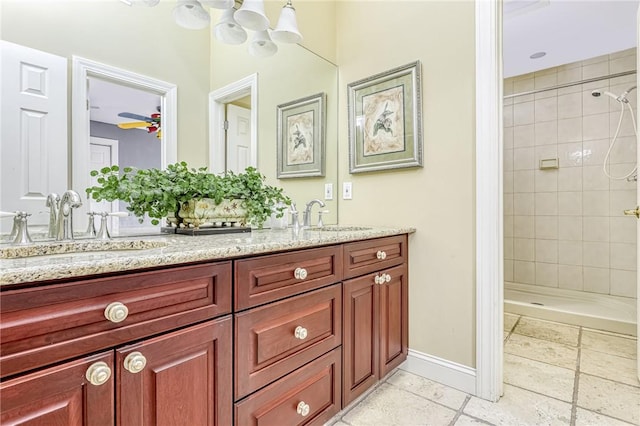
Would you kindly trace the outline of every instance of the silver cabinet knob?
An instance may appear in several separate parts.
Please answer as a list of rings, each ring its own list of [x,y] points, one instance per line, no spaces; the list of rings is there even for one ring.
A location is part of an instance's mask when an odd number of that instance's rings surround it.
[[[387,255],[385,251],[379,250],[376,254],[377,259],[382,260],[386,259]]]
[[[294,277],[297,279],[302,280],[306,279],[306,278],[308,274],[306,269],[298,267],[298,268],[295,269],[294,273]]]
[[[118,323],[123,321],[127,318],[128,314],[128,308],[123,303],[119,302],[113,302],[106,307],[104,313],[105,318],[110,321],[114,323]]]
[[[301,340],[307,339],[306,338],[308,334],[308,330],[305,328],[301,326],[297,326],[295,330],[294,331],[294,337]]]
[[[384,278],[386,283],[389,283],[390,282],[392,278],[391,278],[390,274],[384,274]]]
[[[108,364],[102,361],[94,363],[87,369],[85,376],[88,381],[93,385],[99,386],[105,383],[110,379],[111,375],[111,369]]]
[[[384,277],[383,277],[379,275],[375,275],[374,279],[374,283],[376,284],[380,284],[384,283]]]
[[[297,406],[297,413],[303,417],[305,417],[309,414],[310,410],[310,406],[303,401],[301,401]]]
[[[126,357],[123,364],[125,369],[132,373],[137,373],[141,371],[145,368],[147,360],[140,352],[130,352]]]

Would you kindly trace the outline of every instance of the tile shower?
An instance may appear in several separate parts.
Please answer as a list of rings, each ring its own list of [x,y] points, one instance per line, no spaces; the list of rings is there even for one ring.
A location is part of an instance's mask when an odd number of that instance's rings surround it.
[[[636,48],[507,79],[504,83],[504,271],[506,299],[510,290],[520,290],[530,294],[561,294],[571,299],[597,295],[604,303],[621,302],[622,310],[629,309],[628,315],[635,322],[636,276],[636,218],[623,216],[622,210],[636,207],[636,180],[611,180],[603,173],[603,161],[617,127],[620,114],[620,103],[608,96],[593,97],[591,91],[598,90],[619,94],[636,85]],[[623,176],[634,168],[636,160],[636,144],[631,117],[627,107],[615,146],[611,153],[607,168],[613,176]],[[637,102],[635,89],[628,96],[635,115]]]

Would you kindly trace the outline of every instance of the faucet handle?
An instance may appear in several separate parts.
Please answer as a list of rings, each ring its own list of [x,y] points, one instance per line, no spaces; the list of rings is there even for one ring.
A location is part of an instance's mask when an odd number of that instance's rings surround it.
[[[126,217],[130,216],[130,214],[129,212],[121,211],[119,212],[113,212],[107,213],[108,216],[119,217]]]
[[[323,214],[329,213],[329,210],[320,210],[318,213],[318,220],[317,227],[320,228],[324,226],[322,218]]]
[[[14,212],[8,212],[0,211],[0,218],[9,217],[13,217],[18,216],[16,215],[21,212],[18,211]]]

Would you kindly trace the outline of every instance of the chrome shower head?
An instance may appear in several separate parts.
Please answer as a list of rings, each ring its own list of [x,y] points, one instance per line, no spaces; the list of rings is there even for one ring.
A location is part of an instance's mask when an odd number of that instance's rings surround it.
[[[607,91],[601,90],[596,89],[591,92],[591,95],[595,97],[600,97],[601,95],[605,95],[609,96],[618,101],[620,101],[621,100],[617,96],[612,93]]]

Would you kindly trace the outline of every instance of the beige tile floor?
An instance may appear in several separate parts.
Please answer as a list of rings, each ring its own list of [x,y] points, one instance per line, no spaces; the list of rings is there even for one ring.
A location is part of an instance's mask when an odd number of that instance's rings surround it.
[[[336,426],[378,426],[391,425],[404,426],[425,425],[442,426],[493,425],[515,426],[536,425],[607,426],[640,425],[640,383],[636,376],[636,338],[506,313],[505,317],[504,372],[504,394],[498,403],[492,403],[399,369],[393,372],[357,402],[336,415],[327,425]]]

